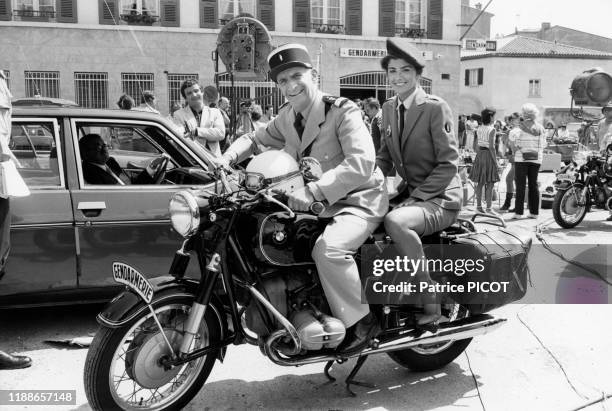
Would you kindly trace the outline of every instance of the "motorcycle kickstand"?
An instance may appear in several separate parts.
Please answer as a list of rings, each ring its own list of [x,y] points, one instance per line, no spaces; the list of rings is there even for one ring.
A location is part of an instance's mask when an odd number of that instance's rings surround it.
[[[331,375],[329,372],[335,361],[333,360],[331,360],[327,362],[324,368],[324,373],[327,378],[328,378],[330,384],[331,383],[336,381],[336,378],[332,376]]]
[[[346,385],[346,389],[351,397],[355,397],[358,395],[351,390],[350,385],[355,385],[364,387],[369,388],[376,388],[376,385],[357,381],[353,379],[356,375],[368,357],[368,355],[363,356],[359,356],[357,361],[354,367],[348,376],[345,381]]]

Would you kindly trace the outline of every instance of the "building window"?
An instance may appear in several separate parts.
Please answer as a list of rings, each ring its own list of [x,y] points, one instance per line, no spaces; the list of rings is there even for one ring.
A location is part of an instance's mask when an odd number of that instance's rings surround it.
[[[108,73],[96,73],[74,72],[75,86],[75,100],[80,106],[88,108],[108,108]]]
[[[228,21],[239,15],[244,14],[248,14],[252,16],[256,16],[256,0],[220,0],[220,11],[221,9],[220,17],[221,23],[224,24]]]
[[[182,84],[185,80],[192,79],[198,80],[199,78],[198,74],[168,74],[168,97],[169,111],[174,102],[181,104],[183,100],[180,92],[180,88]]]
[[[143,91],[147,90],[154,91],[154,75],[151,73],[122,73],[121,76],[122,85],[122,89],[123,93],[127,94],[133,97],[137,104],[140,102]]]
[[[478,68],[474,69],[465,69],[465,86],[475,87],[483,84],[484,70],[483,68]]]
[[[312,28],[315,32],[337,34],[344,33],[344,6],[345,8],[344,0],[312,0],[311,5],[311,22]]]
[[[159,21],[159,0],[121,0],[121,7],[120,18],[130,24],[138,24],[149,25]]]
[[[541,97],[541,80],[539,79],[530,79],[529,82],[529,97]]]
[[[427,7],[426,0],[395,0],[395,31],[398,36],[402,37],[423,38],[426,34],[426,17],[427,13],[425,12]]]
[[[50,18],[55,18],[55,4],[56,0],[15,0],[15,8],[13,11],[14,16],[29,19],[33,18],[36,19],[48,20]]]
[[[60,79],[58,70],[49,72],[45,71],[25,71],[25,96],[30,97],[41,96],[45,97],[60,98]]]

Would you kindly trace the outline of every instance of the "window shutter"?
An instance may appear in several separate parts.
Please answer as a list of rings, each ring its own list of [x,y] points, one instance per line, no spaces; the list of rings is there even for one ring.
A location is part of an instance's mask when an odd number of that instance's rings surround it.
[[[77,23],[77,0],[56,0],[56,10],[57,22],[68,23]]]
[[[467,68],[465,71],[465,86],[469,86],[470,84],[469,79],[470,81],[470,72]]]
[[[382,37],[391,37],[395,36],[395,0],[379,0],[379,35]]]
[[[200,0],[200,27],[205,28],[218,28],[219,24],[218,19],[218,4],[217,0]]]
[[[295,32],[311,32],[310,9],[310,0],[294,0],[293,7],[294,5],[294,11],[293,13],[294,17],[293,26]]]
[[[362,0],[351,0],[346,2],[345,33],[351,35],[362,35]]]
[[[11,0],[0,0],[0,20],[11,20],[12,14],[12,7]]]
[[[180,27],[180,15],[179,0],[160,0],[160,18],[162,26],[171,27]]]
[[[258,19],[266,26],[268,30],[273,31],[275,30],[275,11],[274,13],[275,4],[274,0],[259,0],[258,11],[257,10],[258,15]]]
[[[443,30],[442,26],[443,20],[443,0],[429,0],[428,21],[427,19],[428,30],[427,37],[430,39],[443,39]]]
[[[482,85],[483,83],[483,78],[484,70],[483,68],[479,68],[478,71],[478,85]]]
[[[118,0],[99,0],[99,20],[100,24],[116,25],[119,24],[120,20],[118,8]]]

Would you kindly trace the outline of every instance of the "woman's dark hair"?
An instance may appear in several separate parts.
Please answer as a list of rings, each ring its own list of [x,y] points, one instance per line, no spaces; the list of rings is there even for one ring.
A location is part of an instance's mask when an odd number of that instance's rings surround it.
[[[486,108],[481,112],[482,120],[482,124],[486,125],[490,124],[494,117],[496,113],[496,111],[492,109],[488,108]]]
[[[388,55],[382,58],[380,65],[386,73],[388,71],[388,67],[390,60],[395,59],[407,61],[404,58],[391,55]],[[421,75],[423,71],[423,67],[418,68],[407,62],[409,64],[414,67],[416,74],[420,76]]]

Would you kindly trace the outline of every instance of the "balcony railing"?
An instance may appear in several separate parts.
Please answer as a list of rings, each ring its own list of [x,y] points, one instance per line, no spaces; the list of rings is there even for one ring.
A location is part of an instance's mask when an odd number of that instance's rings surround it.
[[[426,34],[426,30],[424,29],[416,28],[396,27],[395,32],[398,37],[417,38],[425,38]]]
[[[311,26],[312,30],[317,33],[334,34],[343,34],[344,32],[344,25],[336,24],[314,23],[312,23]]]
[[[121,20],[133,25],[151,25],[155,23],[160,19],[158,15],[149,14],[148,12],[137,13],[139,12],[131,12],[129,13],[125,13],[120,15]]]
[[[51,18],[55,18],[55,10],[34,10],[20,9],[18,10],[13,10],[13,16],[18,17],[25,19],[42,20],[47,20]]]

